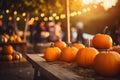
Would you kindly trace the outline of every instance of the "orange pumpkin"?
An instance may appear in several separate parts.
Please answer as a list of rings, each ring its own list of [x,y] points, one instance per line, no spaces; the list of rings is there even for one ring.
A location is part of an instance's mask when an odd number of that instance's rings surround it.
[[[73,45],[72,46],[77,48],[78,50],[82,48],[86,48],[85,47],[82,43],[73,43]]]
[[[95,48],[102,49],[108,49],[112,47],[112,43],[113,43],[112,39],[109,35],[105,34],[96,34],[93,38],[92,43]]]
[[[11,45],[7,45],[3,46],[2,54],[5,55],[12,55],[15,50],[14,49]]]
[[[62,50],[65,46],[66,48],[66,43],[60,40],[60,41],[55,42],[54,45],[56,47],[60,48]]]
[[[96,56],[98,53],[98,52],[95,48],[89,47],[90,48],[85,47],[87,48],[83,48],[79,50],[76,57],[76,61],[78,64],[79,65],[84,68],[92,68],[93,66],[94,60]]]
[[[61,51],[58,47],[54,47],[54,44],[52,42],[51,47],[46,48],[44,55],[44,57],[46,60],[47,61],[55,61],[59,59],[61,52]]]
[[[118,74],[120,69],[120,57],[119,53],[115,52],[116,51],[112,51],[106,52],[108,51],[104,51],[100,52],[95,58],[94,63],[94,70],[99,74],[105,76],[114,76]]]
[[[78,51],[78,49],[69,45],[67,47],[63,48],[61,53],[60,60],[63,61],[68,62],[72,62],[76,59],[75,58]]]
[[[5,61],[12,61],[13,58],[12,55],[2,55],[2,60]]]

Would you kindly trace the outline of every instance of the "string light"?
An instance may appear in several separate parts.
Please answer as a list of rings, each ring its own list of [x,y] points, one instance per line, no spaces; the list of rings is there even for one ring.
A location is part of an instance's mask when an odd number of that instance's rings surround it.
[[[56,16],[55,19],[58,20],[59,20],[59,16]]]
[[[27,15],[26,14],[24,11],[22,14],[23,17]]]
[[[43,17],[46,15],[43,13],[41,13],[40,16]]]
[[[12,21],[12,19],[13,19],[10,15],[8,19],[10,20],[8,21]]]
[[[51,17],[50,15],[49,20],[52,21],[53,19],[52,15]]]
[[[46,17],[45,16],[43,20],[45,21],[48,21],[48,18]]]
[[[8,14],[10,12],[9,9],[6,9],[6,13]]]
[[[38,21],[39,19],[39,17],[35,17],[35,20]]]
[[[4,18],[3,17],[3,15],[0,15],[0,19]]]
[[[58,14],[55,13],[53,13],[53,17],[54,17]]]
[[[77,13],[78,15],[82,15],[80,14],[83,12],[79,11]]]
[[[17,15],[17,11],[14,11],[14,15]]]
[[[62,19],[64,19],[66,17],[65,14],[61,14],[60,17]]]
[[[97,6],[98,5],[93,5],[93,9],[94,7],[96,10]]]
[[[87,12],[87,8],[86,10],[85,8],[81,11],[86,12]]]
[[[20,21],[20,17],[18,17],[17,16],[16,21]]]

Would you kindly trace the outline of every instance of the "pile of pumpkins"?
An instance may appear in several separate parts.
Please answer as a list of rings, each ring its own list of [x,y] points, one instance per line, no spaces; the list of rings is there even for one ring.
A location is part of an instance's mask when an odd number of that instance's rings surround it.
[[[66,62],[70,63],[72,62],[76,62],[80,67],[85,68],[92,68],[96,73],[101,75],[104,76],[115,76],[119,74],[120,72],[120,54],[116,51],[111,50],[113,47],[113,43],[112,39],[109,35],[105,34],[98,33],[97,35],[96,33],[91,41],[92,42],[92,46],[86,47],[81,43],[72,43],[74,44],[68,43],[68,46],[65,42],[61,41],[58,41],[53,43],[52,42],[50,47],[46,48],[44,55],[45,60],[48,61],[55,61],[57,60]]]
[[[15,50],[12,45],[6,45],[2,47],[0,54],[0,60],[3,61],[21,61],[22,59],[22,54],[19,52],[15,51]]]
[[[0,43],[15,42],[21,42],[22,41],[21,37],[16,34],[9,35],[7,34],[4,34],[0,35]]]

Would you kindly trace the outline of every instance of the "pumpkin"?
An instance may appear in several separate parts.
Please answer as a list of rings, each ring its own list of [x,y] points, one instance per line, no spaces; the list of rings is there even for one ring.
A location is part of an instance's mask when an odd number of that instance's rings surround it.
[[[17,36],[16,41],[17,42],[21,42],[22,40],[20,36]]]
[[[114,51],[118,52],[120,55],[120,45],[116,45],[118,46],[113,46],[111,50]]]
[[[55,61],[59,59],[61,52],[61,51],[58,47],[54,47],[54,43],[51,43],[51,46],[45,49],[44,57],[46,60],[47,61]]]
[[[60,58],[61,61],[70,62],[71,62],[75,61],[76,55],[78,51],[78,49],[72,46],[70,45],[72,44],[68,44],[68,46],[62,49],[61,55]]]
[[[11,55],[13,56],[13,60],[22,60],[22,54],[19,52],[15,52]]]
[[[109,35],[105,34],[97,34],[93,37],[92,42],[93,46],[98,49],[110,49],[111,48],[113,43],[112,39]]]
[[[114,76],[118,74],[119,73],[120,65],[120,57],[119,53],[118,53],[114,51],[102,51],[95,57],[94,64],[94,68],[95,72],[96,72],[101,75],[106,76]]]
[[[15,42],[15,38],[12,36],[10,36],[8,40],[8,42]]]
[[[12,61],[13,58],[12,55],[2,55],[2,60],[5,61]]]
[[[72,46],[77,48],[78,50],[82,48],[86,48],[85,47],[82,43],[73,43],[73,45]]]
[[[14,49],[12,46],[13,45],[6,45],[4,46],[3,47],[2,54],[5,55],[12,55],[15,50]]]
[[[6,43],[8,40],[5,36],[1,35],[0,36],[0,43]]]
[[[76,61],[78,64],[80,66],[84,68],[92,68],[93,66],[94,60],[97,54],[98,54],[98,50],[94,48],[90,47],[85,47],[87,48],[83,48],[79,50],[76,57]]]
[[[65,46],[66,48],[66,43],[60,40],[56,42],[55,41],[54,46],[60,48],[62,50]]]

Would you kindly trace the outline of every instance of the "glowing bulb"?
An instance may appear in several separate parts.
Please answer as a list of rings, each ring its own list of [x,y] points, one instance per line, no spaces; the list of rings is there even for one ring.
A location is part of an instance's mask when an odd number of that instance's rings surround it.
[[[59,16],[56,16],[55,19],[58,20],[59,20]]]
[[[22,16],[26,16],[26,13],[24,12],[23,11]]]
[[[7,9],[6,12],[7,13],[11,12]]]
[[[40,16],[43,17],[46,15],[43,13],[41,13]]]
[[[82,15],[80,14],[83,12],[79,11],[77,13],[78,15]]]
[[[17,15],[17,11],[14,11],[14,15]]]
[[[9,21],[13,20],[12,19],[11,15],[9,18]]]
[[[52,21],[53,19],[52,15],[51,17],[50,15],[49,20]]]
[[[20,21],[20,17],[18,17],[17,16],[16,21]]]
[[[54,17],[58,14],[55,13],[53,13],[53,17]]]
[[[46,17],[44,17],[44,21],[48,21],[48,18]]]
[[[64,19],[66,17],[65,14],[61,14],[60,17],[62,19]]]

